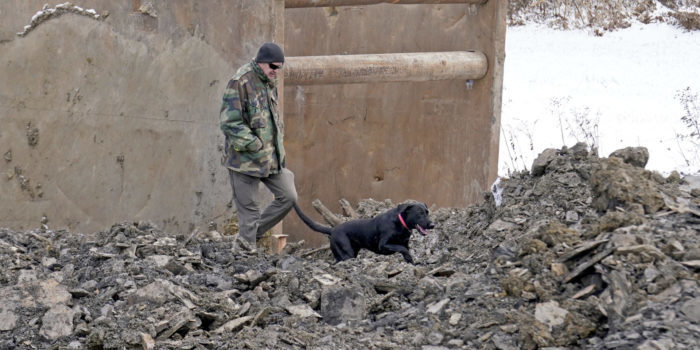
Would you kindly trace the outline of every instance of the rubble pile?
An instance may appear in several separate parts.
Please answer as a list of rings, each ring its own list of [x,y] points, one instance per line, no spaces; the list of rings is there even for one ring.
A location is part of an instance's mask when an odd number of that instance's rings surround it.
[[[101,233],[83,234],[51,229],[46,225],[24,233],[0,228],[0,345],[1,349],[424,349],[693,349],[700,339],[700,235],[700,184],[697,177],[664,176],[643,169],[649,154],[642,148],[622,149],[604,159],[581,143],[570,148],[544,150],[529,171],[498,180],[479,204],[464,208],[431,208],[431,215],[436,227],[429,236],[413,235],[411,249],[417,265],[406,264],[400,255],[382,256],[363,251],[358,259],[335,263],[329,250],[305,248],[301,243],[290,243],[281,254],[251,253],[238,246],[234,235],[223,235],[215,231],[185,236],[173,236],[146,222],[116,224]],[[396,205],[368,199],[360,202],[355,212],[366,218]]]

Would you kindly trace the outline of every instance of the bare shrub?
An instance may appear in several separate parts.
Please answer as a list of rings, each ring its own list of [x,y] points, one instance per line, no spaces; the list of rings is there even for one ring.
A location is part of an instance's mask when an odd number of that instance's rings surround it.
[[[599,126],[600,114],[599,112],[592,115],[590,107],[576,107],[570,105],[571,97],[562,97],[552,98],[550,102],[550,109],[553,115],[557,118],[559,122],[562,141],[564,145],[572,143],[566,141],[582,142],[586,143],[593,149],[597,149],[599,144]]]
[[[695,12],[684,12],[680,11],[669,14],[677,20],[680,26],[689,31],[700,30],[700,14]]]
[[[677,143],[682,156],[688,166],[700,166],[700,102],[698,98],[698,94],[693,92],[689,86],[684,89],[677,91],[675,97],[680,101],[683,111],[681,119],[687,130],[677,133]]]
[[[509,0],[509,7],[508,20],[510,25],[521,25],[532,22],[543,24],[560,29],[589,29],[597,35],[601,35],[605,32],[629,27],[634,20],[642,23],[665,22],[665,18],[672,17],[681,26],[689,30],[700,30],[700,19],[697,10],[700,5],[700,0],[600,0],[596,1],[580,0]]]
[[[507,140],[507,144],[506,148],[510,163],[507,167],[507,173],[509,174],[523,170],[525,171],[529,168],[525,162],[525,154],[520,147],[521,141],[519,140],[519,136],[526,135],[529,139],[531,151],[535,148],[532,143],[532,135],[530,131],[521,129],[513,130],[507,129],[502,127],[503,138]]]

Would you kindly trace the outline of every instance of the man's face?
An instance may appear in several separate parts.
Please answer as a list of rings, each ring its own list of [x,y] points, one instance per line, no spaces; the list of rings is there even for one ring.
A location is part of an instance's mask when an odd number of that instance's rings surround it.
[[[276,79],[278,72],[282,69],[283,63],[279,62],[275,62],[271,63],[258,63],[258,64],[263,71],[266,76],[271,80],[272,80]]]

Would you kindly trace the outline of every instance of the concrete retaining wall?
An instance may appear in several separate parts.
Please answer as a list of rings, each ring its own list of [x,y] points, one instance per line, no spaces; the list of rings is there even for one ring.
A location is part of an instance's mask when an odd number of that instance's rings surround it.
[[[487,54],[490,71],[469,90],[464,81],[451,81],[310,86],[283,87],[288,165],[295,173],[302,207],[311,212],[310,202],[317,197],[338,212],[337,199],[346,198],[354,204],[361,198],[391,199],[397,202],[410,198],[441,206],[463,206],[475,201],[496,177],[500,115],[500,96],[505,28],[505,1],[490,1],[472,15],[465,4],[421,5],[383,5],[283,10],[283,0],[195,1],[74,1],[83,9],[91,9],[97,14],[72,12],[46,19],[22,36],[18,35],[47,1],[0,1],[0,155],[0,226],[21,229],[38,227],[44,215],[50,227],[88,232],[104,229],[116,222],[148,220],[172,232],[188,233],[195,228],[205,229],[211,220],[220,224],[232,215],[227,173],[220,165],[222,138],[217,124],[222,90],[237,67],[253,57],[260,43],[275,40],[283,45],[288,56],[478,50]],[[325,243],[325,237],[307,231],[293,214],[285,220],[284,230],[293,240],[304,238],[312,244]],[[49,9],[63,2],[48,2]]]

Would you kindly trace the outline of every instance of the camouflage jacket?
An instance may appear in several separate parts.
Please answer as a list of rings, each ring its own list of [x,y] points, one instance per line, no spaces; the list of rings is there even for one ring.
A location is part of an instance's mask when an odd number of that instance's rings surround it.
[[[224,134],[226,141],[224,165],[229,169],[248,175],[258,177],[265,177],[279,172],[285,165],[285,153],[283,145],[284,126],[278,111],[276,82],[269,79],[256,62],[252,61],[240,68],[229,82],[224,92],[222,105],[220,111],[220,127]]]

